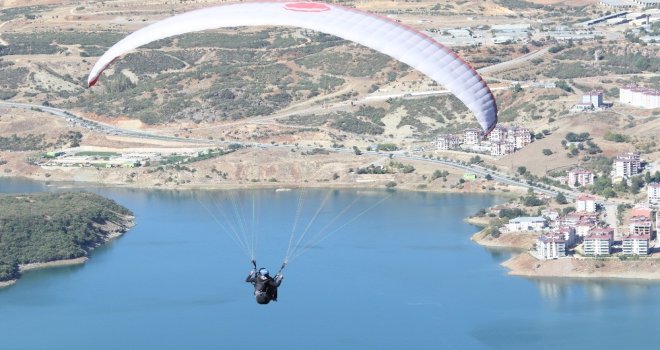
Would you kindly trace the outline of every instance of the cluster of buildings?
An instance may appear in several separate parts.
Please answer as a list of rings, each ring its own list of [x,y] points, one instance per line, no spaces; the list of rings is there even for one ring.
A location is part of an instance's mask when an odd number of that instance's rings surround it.
[[[530,130],[522,127],[514,126],[508,128],[502,125],[497,125],[488,136],[488,140],[483,140],[483,131],[475,128],[469,128],[464,130],[462,135],[443,134],[437,136],[435,143],[437,150],[452,150],[460,147],[478,152],[488,152],[493,156],[499,157],[513,153],[518,150],[523,148],[532,142],[532,134]]]
[[[600,5],[615,9],[627,9],[636,7],[639,8],[649,8],[656,7],[660,6],[660,0],[601,0],[599,3]]]
[[[135,168],[147,164],[150,159],[149,155],[134,153],[106,155],[101,154],[97,155],[91,154],[87,155],[74,153],[70,154],[63,152],[48,152],[44,158],[35,164],[44,167],[74,167],[78,168],[85,167],[110,168]]]
[[[618,155],[613,162],[613,166],[612,177],[613,181],[621,181],[640,174],[643,170],[641,157],[639,152],[629,152]],[[567,177],[561,179],[562,183],[565,183],[571,187],[575,188],[582,187],[586,187],[594,184],[595,178],[595,174],[590,170],[578,167],[568,171]]]
[[[660,108],[660,91],[648,88],[640,87],[636,85],[627,85],[620,88],[620,103],[627,104],[637,107],[649,109]]]
[[[619,88],[619,103],[647,109],[660,108],[660,91],[654,89],[641,87],[633,84]],[[603,100],[603,91],[599,90],[592,90],[582,95],[575,107],[576,110],[581,111],[585,111],[611,107],[611,103],[608,103]]]
[[[576,211],[562,216],[556,210],[548,209],[541,212],[541,216],[535,217],[519,217],[510,220],[502,230],[509,232],[528,231],[540,233],[535,243],[534,255],[539,259],[554,259],[566,257],[572,249],[581,244],[582,254],[589,257],[609,256],[615,253],[619,253],[625,256],[645,256],[651,253],[651,241],[656,238],[656,230],[660,222],[660,214],[654,211],[650,206],[642,205],[637,206],[631,210],[627,225],[617,229],[610,227],[602,223],[595,196],[581,195],[576,198]],[[656,189],[660,190],[660,184],[657,184]]]

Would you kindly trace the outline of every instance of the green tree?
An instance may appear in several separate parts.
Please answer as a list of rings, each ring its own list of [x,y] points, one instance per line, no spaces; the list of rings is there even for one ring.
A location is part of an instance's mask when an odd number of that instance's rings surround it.
[[[549,149],[543,149],[542,153],[546,156],[549,156],[553,154],[553,152]]]
[[[630,185],[630,192],[633,194],[637,194],[641,191],[639,190],[644,187],[645,183],[643,178],[644,177],[640,175],[638,176],[632,177],[630,180],[631,184]]]
[[[481,156],[477,155],[475,156],[470,158],[469,163],[472,164],[477,164],[482,162],[483,160],[479,157]]]
[[[567,204],[568,202],[564,194],[560,192],[559,192],[555,198],[555,199],[557,203],[563,205],[563,204]]]
[[[519,166],[517,169],[517,171],[520,175],[524,175],[527,171],[527,168],[524,166]]]
[[[629,138],[625,135],[618,133],[614,133],[610,131],[609,131],[604,135],[604,139],[606,140],[620,143],[629,141]]]

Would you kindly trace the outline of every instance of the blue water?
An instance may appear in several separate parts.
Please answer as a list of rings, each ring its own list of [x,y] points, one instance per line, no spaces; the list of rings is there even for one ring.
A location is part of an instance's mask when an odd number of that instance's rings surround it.
[[[538,281],[508,276],[499,264],[511,255],[505,251],[489,251],[471,242],[468,237],[478,229],[462,222],[464,216],[503,200],[492,196],[430,194],[398,192],[292,262],[280,291],[280,301],[266,306],[255,304],[250,286],[242,281],[250,268],[248,258],[211,217],[221,212],[215,205],[230,197],[226,192],[176,192],[99,188],[89,188],[135,211],[138,225],[123,237],[93,253],[90,260],[82,266],[33,271],[25,274],[16,285],[0,291],[0,349],[253,349],[264,345],[278,349],[519,349],[658,349],[654,336],[660,325],[660,285],[648,283],[585,282],[559,279]],[[301,192],[231,192],[240,199],[257,198],[260,229],[258,255],[261,264],[275,270],[286,249]],[[341,209],[359,197],[348,219],[389,194],[377,191],[363,192],[333,190],[317,222],[329,222]],[[39,183],[0,179],[0,193],[57,190]],[[306,191],[300,224],[302,228],[328,193],[323,190]]]

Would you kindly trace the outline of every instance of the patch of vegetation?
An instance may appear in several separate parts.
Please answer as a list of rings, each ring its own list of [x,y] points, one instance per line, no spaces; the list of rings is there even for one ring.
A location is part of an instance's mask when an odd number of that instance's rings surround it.
[[[377,145],[377,151],[382,151],[389,152],[396,151],[399,149],[397,145],[392,143],[382,143]]]
[[[569,142],[584,142],[586,141],[590,138],[590,134],[587,132],[585,132],[577,134],[573,132],[569,132],[568,134],[567,132],[565,139]]]
[[[396,171],[406,174],[414,172],[415,170],[414,166],[413,166],[409,164],[404,164],[400,162],[390,161],[389,167],[393,169],[396,169]]]
[[[109,222],[122,223],[122,215],[131,215],[130,211],[114,202],[95,194],[82,192],[76,193],[0,194],[0,281],[18,278],[18,264],[24,264],[76,258],[86,256],[90,250],[103,242],[108,236],[99,226]]]
[[[375,135],[384,133],[384,128],[371,122],[361,120],[357,117],[345,112],[338,112],[331,115],[334,120],[331,124],[332,127],[343,131],[350,132],[363,135],[366,134]]]
[[[583,63],[579,62],[565,63],[561,62],[551,66],[551,68],[545,72],[545,76],[554,77],[561,79],[570,79],[584,77],[588,77],[597,76],[601,74],[600,72],[596,70],[591,67],[587,66]]]
[[[49,147],[53,145],[45,142],[45,134],[36,135],[34,134],[29,134],[21,136],[14,134],[7,137],[0,136],[0,150],[7,151],[27,151],[42,150]]]
[[[299,64],[309,69],[317,69],[332,75],[339,75],[357,77],[371,77],[384,70],[390,63],[393,60],[388,56],[372,50],[361,49],[357,50],[355,46],[351,44],[351,50],[347,52],[324,51],[309,55],[295,61]]]
[[[28,19],[34,19],[35,15],[43,12],[48,10],[52,8],[52,6],[47,6],[42,5],[38,6],[30,6],[10,8],[0,10],[0,21],[7,21],[21,17],[24,17]]]
[[[446,178],[449,174],[449,172],[445,170],[441,171],[442,170],[435,170],[432,175],[431,177],[431,181],[435,180],[439,178],[442,178],[446,180]]]
[[[604,139],[606,140],[620,143],[625,142],[629,142],[630,138],[624,134],[616,133],[609,131],[604,135]]]
[[[533,3],[522,0],[498,0],[497,3],[503,6],[513,10],[522,9],[539,9],[543,8],[543,5]]]
[[[269,32],[264,30],[259,32],[230,34],[222,33],[199,32],[195,33],[189,33],[177,38],[177,47],[184,48],[227,48],[235,49],[244,48],[262,48],[270,46],[270,36]]]
[[[311,115],[292,115],[286,118],[278,119],[277,118],[277,122],[284,124],[293,125],[320,126],[326,124],[328,121],[328,115],[319,115],[313,114]]]
[[[385,109],[381,108],[377,108],[369,106],[360,106],[359,110],[356,113],[356,115],[365,117],[369,119],[373,123],[381,126],[385,126],[382,120],[385,117],[386,113]]]
[[[522,216],[530,216],[527,212],[522,209],[518,208],[502,208],[504,209],[500,209],[498,213],[498,217],[502,219],[508,219],[508,220],[516,218]]]
[[[558,80],[555,84],[556,87],[561,89],[567,92],[573,92],[573,89],[566,81],[562,80]]]
[[[27,77],[29,72],[27,68],[23,67],[17,68],[0,68],[0,75],[2,75],[2,79],[0,81],[0,92],[7,95],[16,95],[16,89],[24,83]],[[7,97],[2,99],[8,99]]]
[[[65,31],[61,32],[43,32],[21,33],[11,33],[3,34],[3,38],[10,44],[7,46],[0,46],[0,56],[7,55],[24,55],[47,54],[53,54],[63,52],[67,49],[61,45],[81,45],[91,50],[91,47],[97,47],[108,48],[125,36],[123,33],[111,32],[86,32]]]
[[[118,71],[122,71],[123,69],[127,69],[141,77],[145,75],[159,73],[169,70],[181,69],[185,67],[185,64],[178,59],[168,54],[158,51],[149,51],[145,52],[133,53],[127,55],[117,62],[116,66],[115,66]]]
[[[380,166],[376,166],[373,164],[363,168],[358,168],[354,171],[358,174],[389,174],[393,173],[392,169]]]
[[[307,151],[301,153],[301,155],[327,155],[331,153],[326,149],[324,148],[314,148],[314,149]]]

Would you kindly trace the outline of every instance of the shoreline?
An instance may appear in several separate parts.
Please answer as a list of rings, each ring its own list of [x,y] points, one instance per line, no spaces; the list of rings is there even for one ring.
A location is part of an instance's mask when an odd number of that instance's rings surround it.
[[[83,264],[90,259],[86,256],[82,257],[70,259],[55,260],[48,262],[43,262],[24,264],[19,265],[19,271],[22,273],[28,271],[47,268],[56,267],[71,266]]]
[[[488,249],[495,249],[502,248],[515,252],[509,259],[500,264],[508,270],[507,275],[534,279],[555,278],[568,278],[578,280],[591,280],[604,279],[620,281],[626,281],[639,280],[660,282],[660,255],[644,257],[621,259],[617,256],[597,258],[578,258],[570,256],[563,258],[547,260],[537,260],[529,251],[531,244],[537,235],[528,233],[514,234],[503,233],[497,239],[486,235],[485,228],[470,236],[472,241]]]
[[[500,265],[509,269],[508,275],[532,278],[568,278],[580,280],[595,280],[604,279],[621,281],[642,280],[647,281],[660,282],[660,258],[648,257],[631,260],[621,260],[615,257],[600,259],[578,259],[570,257],[553,260],[537,260],[528,252],[515,255]]]
[[[76,258],[68,259],[55,260],[47,262],[38,262],[19,265],[19,273],[22,274],[29,271],[43,269],[70,266],[81,265],[87,262],[90,258],[89,254],[95,249],[105,244],[107,244],[124,235],[131,228],[135,226],[135,216],[123,215],[122,217],[123,223],[109,222],[102,226],[107,235],[103,238],[103,242],[93,247],[91,247],[87,253],[88,255]],[[6,281],[0,281],[0,290],[7,287],[14,285],[19,281],[20,277],[19,278]]]
[[[124,188],[142,190],[165,191],[216,191],[239,190],[286,190],[309,189],[343,189],[366,190],[387,190],[442,194],[491,195],[509,198],[514,198],[525,190],[521,187],[511,185],[505,190],[500,189],[490,190],[467,190],[459,188],[440,188],[418,187],[424,183],[400,183],[395,187],[390,189],[385,186],[387,181],[359,182],[350,183],[346,182],[310,182],[306,183],[292,182],[228,182],[220,184],[183,184],[176,187],[145,185],[130,183],[110,183],[94,181],[49,180],[20,175],[12,175],[0,174],[0,178],[17,179],[42,183],[49,187],[54,187],[62,189],[73,188],[95,187],[110,188]]]

